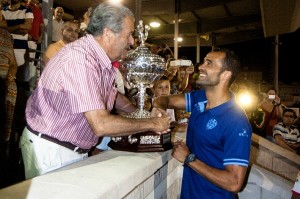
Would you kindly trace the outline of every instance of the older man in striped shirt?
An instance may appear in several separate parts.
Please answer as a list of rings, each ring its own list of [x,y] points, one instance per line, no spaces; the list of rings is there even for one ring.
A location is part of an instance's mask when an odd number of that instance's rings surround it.
[[[170,119],[164,111],[156,109],[151,119],[133,119],[111,114],[110,111],[114,108],[126,112],[130,112],[136,109],[128,99],[117,91],[114,85],[116,70],[111,63],[125,57],[129,48],[133,44],[134,16],[129,9],[120,5],[114,5],[103,3],[95,7],[88,29],[89,34],[65,46],[49,61],[42,74],[36,89],[27,102],[26,113],[27,126],[24,130],[20,141],[25,169],[25,175],[27,179],[40,175],[86,158],[90,149],[97,144],[98,138],[104,136],[111,136],[128,135],[149,130],[159,133],[167,132],[169,127]]]

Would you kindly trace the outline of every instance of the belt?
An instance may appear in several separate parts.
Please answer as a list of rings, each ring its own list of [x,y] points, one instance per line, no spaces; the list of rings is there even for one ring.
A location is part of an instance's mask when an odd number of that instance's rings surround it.
[[[89,149],[83,149],[77,146],[72,144],[72,143],[67,142],[58,140],[58,139],[51,137],[45,134],[40,133],[34,130],[28,125],[26,125],[26,128],[32,133],[44,139],[57,144],[61,146],[65,147],[71,150],[80,154],[88,153],[91,150]]]

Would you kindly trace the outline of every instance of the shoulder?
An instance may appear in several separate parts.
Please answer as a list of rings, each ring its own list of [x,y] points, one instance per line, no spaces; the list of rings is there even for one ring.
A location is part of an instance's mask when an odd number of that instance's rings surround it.
[[[251,126],[248,118],[244,110],[234,99],[231,100],[223,105],[223,107],[220,107],[218,115],[220,115],[221,118],[223,118],[223,121],[233,126],[235,126],[239,128],[241,127],[245,127],[250,128],[250,126]]]
[[[278,122],[280,123],[275,124],[273,128],[273,130],[277,130],[281,131],[285,129],[285,127],[284,127],[282,122]]]
[[[55,48],[59,48],[57,47],[61,45],[60,44],[59,42],[54,42],[56,43],[49,44],[49,47],[48,45],[47,50],[51,50]]]
[[[192,92],[185,93],[185,98],[187,102],[191,105],[199,103],[206,103],[207,101],[206,95],[204,90],[198,90],[194,91],[190,91]]]

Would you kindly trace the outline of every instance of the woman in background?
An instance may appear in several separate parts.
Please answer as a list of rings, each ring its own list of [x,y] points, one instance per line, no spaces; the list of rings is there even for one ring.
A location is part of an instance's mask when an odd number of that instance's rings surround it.
[[[8,148],[11,135],[15,103],[16,101],[17,89],[15,81],[15,78],[17,70],[17,64],[13,48],[12,36],[9,32],[5,30],[6,26],[6,22],[2,14],[2,7],[0,10],[0,22],[1,26],[0,31],[0,85],[1,89],[0,93],[1,97],[0,101],[1,111],[0,127],[1,137],[1,143],[5,148],[6,153],[8,153]],[[2,0],[1,3],[2,6]]]
[[[266,95],[260,103],[257,108],[251,115],[250,120],[253,130],[253,132],[260,135],[273,142],[274,142],[273,133],[272,131],[275,124],[277,124],[279,120],[280,121],[283,109],[283,106],[279,97],[276,93],[275,89],[272,88],[268,90]]]

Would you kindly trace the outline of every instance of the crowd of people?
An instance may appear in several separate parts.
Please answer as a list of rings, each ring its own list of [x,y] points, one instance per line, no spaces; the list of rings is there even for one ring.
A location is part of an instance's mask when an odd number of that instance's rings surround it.
[[[184,164],[181,198],[207,198],[208,193],[210,198],[235,198],[243,185],[249,163],[252,131],[292,152],[298,153],[300,148],[299,119],[294,110],[283,105],[274,89],[270,89],[249,117],[235,99],[235,95],[230,89],[240,70],[240,62],[235,53],[226,49],[214,49],[206,55],[203,63],[187,66],[174,66],[170,64],[174,59],[174,54],[168,45],[147,44],[152,53],[162,56],[166,61],[167,69],[161,79],[155,82],[150,92],[150,100],[148,109],[151,113],[151,119],[137,119],[122,117],[119,113],[134,112],[137,108],[134,99],[134,91],[126,87],[126,83],[118,69],[118,62],[139,45],[133,36],[135,20],[133,13],[126,7],[104,3],[89,9],[84,13],[84,20],[81,24],[75,21],[63,21],[64,10],[61,6],[54,9],[52,40],[42,57],[45,67],[38,82],[31,84],[32,70],[37,64],[28,58],[38,59],[45,30],[41,9],[37,0],[28,0],[24,6],[21,0],[12,0],[10,4],[1,8],[0,23],[1,53],[0,72],[1,100],[1,123],[1,156],[9,157],[9,143],[20,145],[25,174],[24,179],[29,179],[41,175],[96,154],[108,149],[107,144],[111,136],[123,136],[150,130],[159,134],[169,132],[171,126],[185,124],[187,129],[186,142],[180,141],[173,143],[172,156]],[[17,13],[22,20],[15,20],[12,15]],[[35,50],[35,54],[29,55],[29,47]],[[114,87],[116,81],[120,88]]]
[[[300,145],[299,120],[299,116],[295,110],[295,109],[288,107],[281,103],[280,97],[276,94],[276,90],[274,88],[270,88],[254,110],[250,113],[249,120],[252,126],[253,132],[286,149],[290,151],[294,152],[298,154],[298,145]]]

